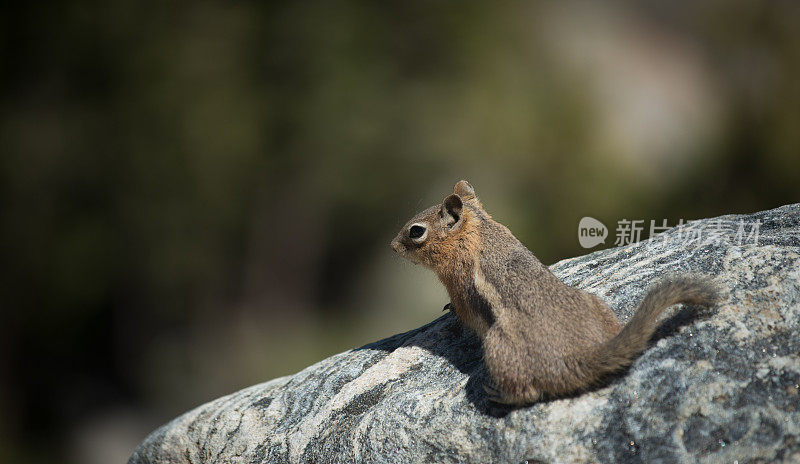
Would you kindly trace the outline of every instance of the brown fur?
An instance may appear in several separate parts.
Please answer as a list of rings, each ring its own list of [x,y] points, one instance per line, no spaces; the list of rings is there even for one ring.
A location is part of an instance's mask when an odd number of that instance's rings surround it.
[[[410,220],[392,242],[392,247],[403,257],[432,269],[447,289],[454,313],[482,338],[484,359],[493,384],[485,387],[493,401],[512,404],[523,404],[537,401],[543,395],[563,395],[582,390],[630,364],[644,350],[657,325],[658,316],[670,305],[684,303],[711,306],[717,300],[715,288],[709,279],[695,276],[683,276],[666,279],[651,288],[626,326],[622,327],[611,309],[598,297],[563,283],[503,226],[492,219],[477,198],[471,184],[459,180],[451,194],[441,204],[427,209]],[[422,230],[426,230],[425,235],[414,238]]]

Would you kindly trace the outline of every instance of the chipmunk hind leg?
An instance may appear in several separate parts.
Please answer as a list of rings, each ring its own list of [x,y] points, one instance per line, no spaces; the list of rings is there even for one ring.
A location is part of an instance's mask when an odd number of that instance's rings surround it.
[[[516,352],[513,344],[503,338],[501,334],[489,332],[484,340],[484,359],[488,375],[484,387],[487,396],[492,402],[510,405],[523,405],[533,403],[541,399],[542,395],[541,391],[535,387],[529,366]]]

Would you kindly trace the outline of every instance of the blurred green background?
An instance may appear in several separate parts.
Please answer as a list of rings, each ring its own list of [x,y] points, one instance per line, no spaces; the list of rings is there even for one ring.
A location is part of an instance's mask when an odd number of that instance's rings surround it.
[[[301,2],[280,6],[269,3],[125,2],[24,3],[2,6],[0,130],[0,258],[3,264],[0,285],[0,462],[63,462],[90,463],[123,462],[148,431],[185,410],[233,390],[296,371],[328,355],[410,329],[437,317],[447,298],[432,274],[395,258],[387,243],[412,213],[440,201],[461,177],[471,181],[487,208],[546,263],[586,253],[577,242],[577,222],[586,214],[602,220],[613,230],[619,219],[686,219],[765,209],[798,201],[800,183],[800,2],[737,0],[696,2],[514,3],[486,2]]]

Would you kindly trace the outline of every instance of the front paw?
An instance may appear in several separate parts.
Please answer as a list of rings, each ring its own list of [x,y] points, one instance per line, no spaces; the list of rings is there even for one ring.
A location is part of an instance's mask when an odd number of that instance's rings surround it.
[[[487,395],[487,397],[491,402],[499,404],[508,404],[504,399],[501,393],[494,385],[490,384],[484,384],[483,388]]]
[[[507,394],[502,391],[493,384],[489,383],[486,383],[482,386],[487,394],[487,398],[492,402],[497,404],[513,406],[523,406],[530,405],[540,400],[542,396],[539,391],[532,387],[528,387],[518,394]]]

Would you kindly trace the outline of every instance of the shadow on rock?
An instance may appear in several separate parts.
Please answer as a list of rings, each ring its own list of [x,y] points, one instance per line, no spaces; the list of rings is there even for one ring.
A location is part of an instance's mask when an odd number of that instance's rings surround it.
[[[484,384],[488,377],[483,360],[483,353],[479,338],[472,332],[464,327],[453,313],[449,313],[417,329],[366,345],[358,349],[382,350],[390,353],[400,347],[407,346],[416,346],[425,350],[434,355],[445,359],[469,379],[465,387],[465,394],[468,401],[482,414],[494,417],[502,417],[517,408],[500,406],[489,401],[483,389]]]

